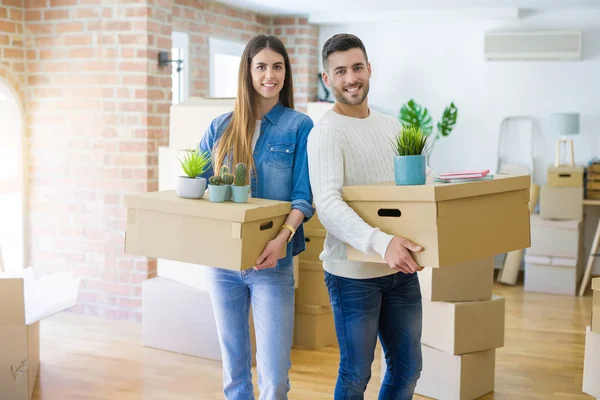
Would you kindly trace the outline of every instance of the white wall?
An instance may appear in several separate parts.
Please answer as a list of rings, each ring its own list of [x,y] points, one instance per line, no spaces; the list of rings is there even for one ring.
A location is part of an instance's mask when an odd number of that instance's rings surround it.
[[[502,119],[507,116],[522,115],[534,117],[539,130],[535,137],[536,169],[533,176],[537,183],[544,184],[547,166],[553,162],[556,138],[548,129],[549,114],[553,112],[581,112],[581,134],[574,138],[576,163],[587,163],[593,156],[600,156],[600,11],[565,11],[561,13],[546,13],[535,15],[521,21],[475,21],[393,22],[320,26],[320,47],[334,34],[343,32],[356,34],[364,41],[373,70],[369,103],[377,109],[397,116],[402,104],[412,98],[429,108],[435,123],[439,120],[446,105],[453,100],[458,108],[458,123],[450,136],[438,142],[432,156],[431,165],[436,172],[477,168],[496,169],[499,131]],[[484,31],[509,28],[520,29],[583,29],[583,60],[563,62],[533,61],[489,62],[484,60],[483,51]],[[588,208],[586,250],[588,251],[600,210]],[[596,260],[595,273],[600,275],[600,262]]]
[[[446,105],[454,101],[458,108],[458,122],[451,136],[438,142],[430,161],[436,172],[476,168],[495,168],[500,124],[504,117],[515,115],[535,116],[540,130],[535,138],[535,152],[542,158],[536,162],[535,181],[544,183],[546,166],[553,161],[556,137],[548,131],[549,113],[567,111],[581,113],[581,135],[575,138],[576,162],[583,163],[600,152],[600,11],[579,12],[545,13],[520,21],[503,22],[477,21],[393,22],[320,26],[320,46],[335,33],[345,32],[356,34],[364,41],[373,70],[371,82],[370,103],[375,108],[397,115],[402,104],[412,98],[429,108],[435,123],[439,120]],[[504,28],[527,29],[583,29],[584,60],[564,62],[513,62],[485,61],[483,55],[484,31]]]

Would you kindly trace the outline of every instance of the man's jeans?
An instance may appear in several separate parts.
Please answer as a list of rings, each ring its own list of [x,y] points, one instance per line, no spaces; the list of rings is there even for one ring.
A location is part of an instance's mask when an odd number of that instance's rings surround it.
[[[378,336],[384,350],[387,367],[379,395],[379,400],[409,400],[413,398],[414,390],[422,368],[421,342],[422,320],[422,308],[420,288],[417,273],[411,274],[398,273],[383,277],[368,279],[353,279],[336,276],[325,272],[325,281],[327,285],[333,309],[337,336],[341,355],[338,378],[334,396],[334,400],[362,400],[370,378],[376,344]]]
[[[251,372],[251,345],[249,333],[249,310],[251,304],[254,321],[256,337],[258,381],[261,400],[285,400],[290,387],[288,372],[291,366],[290,359],[293,331],[294,305],[294,278],[292,265],[278,267],[259,271],[251,269],[240,272],[213,268],[209,269],[208,278],[221,349],[223,364],[224,397],[229,400],[254,400],[254,394]]]

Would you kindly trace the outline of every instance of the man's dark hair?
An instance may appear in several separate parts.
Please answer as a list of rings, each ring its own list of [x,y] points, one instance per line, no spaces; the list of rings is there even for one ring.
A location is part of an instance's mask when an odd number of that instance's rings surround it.
[[[365,59],[368,63],[368,59],[366,50],[362,41],[357,36],[350,34],[337,34],[327,40],[323,47],[322,52],[322,57],[324,70],[328,68],[327,64],[329,55],[337,51],[347,51],[354,48],[358,48],[361,49],[365,57]]]

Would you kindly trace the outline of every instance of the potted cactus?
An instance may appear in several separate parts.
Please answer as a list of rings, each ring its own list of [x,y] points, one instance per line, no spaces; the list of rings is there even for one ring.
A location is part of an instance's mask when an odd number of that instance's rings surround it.
[[[183,198],[198,199],[203,198],[206,188],[206,179],[200,176],[209,168],[211,162],[209,152],[200,153],[198,149],[187,149],[178,158],[186,176],[179,176],[176,186],[176,191],[177,195]]]
[[[224,202],[226,194],[227,188],[224,184],[222,179],[219,175],[215,175],[210,177],[208,186],[209,192],[209,201],[214,202]]]
[[[426,179],[426,156],[430,146],[429,141],[430,136],[424,134],[422,128],[414,125],[402,126],[400,130],[393,141],[394,148],[397,154],[394,160],[395,180],[397,185],[421,185],[425,183]]]
[[[247,168],[246,164],[242,163],[238,163],[235,168],[233,186],[231,187],[232,193],[232,198],[233,202],[240,203],[244,203],[248,201],[249,194],[250,190],[250,186],[246,184],[247,178]]]
[[[229,173],[229,168],[226,166],[222,166],[220,170],[220,174],[219,174],[223,181],[223,185],[227,187],[226,188],[225,201],[231,201],[232,196],[231,187],[232,184],[234,179],[233,175]]]

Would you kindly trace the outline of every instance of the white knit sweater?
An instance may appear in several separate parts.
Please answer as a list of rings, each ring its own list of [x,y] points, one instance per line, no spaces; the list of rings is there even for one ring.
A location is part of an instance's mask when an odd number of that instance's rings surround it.
[[[400,128],[400,122],[394,118],[371,109],[369,117],[362,119],[343,116],[331,110],[326,113],[309,134],[308,143],[308,154],[310,181],[319,220],[327,231],[324,249],[320,256],[325,270],[334,275],[351,278],[362,279],[378,277],[396,273],[387,264],[354,262],[347,259],[347,244],[363,252],[384,256],[388,246],[393,237],[364,222],[342,199],[342,186],[373,184],[394,181],[394,160],[395,152],[390,141]]]

